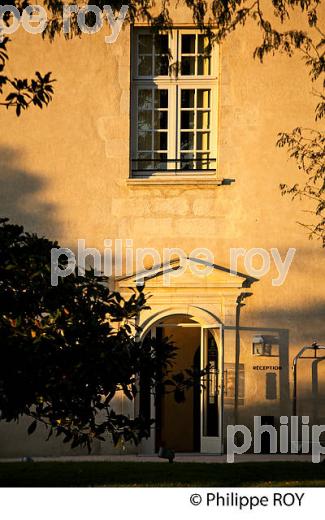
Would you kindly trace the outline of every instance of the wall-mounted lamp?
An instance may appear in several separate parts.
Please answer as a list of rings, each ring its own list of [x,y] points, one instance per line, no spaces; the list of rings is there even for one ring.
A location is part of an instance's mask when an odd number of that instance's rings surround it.
[[[267,343],[263,335],[257,335],[253,336],[253,340],[252,344],[253,348],[253,355],[260,356],[271,356],[272,354],[272,345],[271,343]]]

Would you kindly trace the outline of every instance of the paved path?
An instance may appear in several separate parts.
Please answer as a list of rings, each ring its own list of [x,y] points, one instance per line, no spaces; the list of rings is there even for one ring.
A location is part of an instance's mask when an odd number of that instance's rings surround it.
[[[96,455],[76,456],[70,455],[72,456],[50,457],[33,457],[33,462],[100,462],[116,462],[120,461],[129,462],[154,462],[169,463],[165,459],[161,459],[157,456],[133,455]],[[235,456],[235,462],[263,462],[288,461],[311,462],[311,455],[283,455],[279,454],[269,455],[246,454],[238,456]],[[226,455],[187,454],[181,453],[183,454],[176,454],[175,461],[181,463],[187,462],[202,463],[226,463]],[[0,462],[17,462],[22,461],[22,458],[0,458]]]

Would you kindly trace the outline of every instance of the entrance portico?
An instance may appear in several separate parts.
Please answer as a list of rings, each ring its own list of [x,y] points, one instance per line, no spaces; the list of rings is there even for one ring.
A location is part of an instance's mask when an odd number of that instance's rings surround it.
[[[256,280],[242,274],[235,274],[223,267],[206,263],[200,259],[188,258],[180,264],[176,262],[167,266],[162,266],[143,273],[136,273],[131,276],[121,278],[116,281],[116,288],[126,299],[133,289],[140,285],[144,285],[145,294],[150,295],[148,303],[151,307],[141,313],[139,324],[141,328],[141,339],[150,334],[156,336],[157,332],[173,338],[181,353],[176,361],[175,369],[185,369],[198,363],[202,370],[208,364],[213,367],[205,379],[199,396],[190,395],[189,401],[185,406],[177,405],[179,412],[175,414],[175,408],[169,399],[165,399],[158,411],[151,398],[151,417],[156,420],[148,440],[142,442],[141,453],[148,454],[156,452],[160,441],[174,443],[179,451],[195,451],[219,454],[223,452],[224,350],[236,351],[236,319],[238,303],[251,294],[245,291]],[[188,424],[189,435],[193,435],[192,449],[188,448],[189,438],[184,444],[184,450],[180,446],[181,425]],[[175,419],[172,427],[179,430],[179,435],[171,430],[172,417],[177,417],[180,422],[179,428]],[[159,432],[156,425],[161,421]],[[190,366],[182,366],[186,361]],[[188,409],[193,405],[193,413]]]

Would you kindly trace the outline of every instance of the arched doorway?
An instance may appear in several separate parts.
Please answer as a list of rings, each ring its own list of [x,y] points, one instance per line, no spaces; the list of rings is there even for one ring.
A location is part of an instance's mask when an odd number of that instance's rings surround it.
[[[217,432],[213,431],[216,423],[212,420],[206,393],[200,391],[200,453],[223,453],[222,442],[224,357],[224,348],[223,327],[228,331],[226,340],[230,347],[229,358],[236,347],[236,326],[238,302],[242,302],[246,297],[252,295],[246,290],[257,280],[241,273],[236,274],[227,268],[216,264],[210,265],[198,258],[186,258],[184,270],[184,262],[167,262],[157,266],[149,271],[136,272],[131,275],[122,277],[116,280],[116,289],[126,298],[130,297],[133,291],[140,285],[150,297],[149,307],[140,313],[138,325],[142,328],[141,340],[149,332],[155,334],[157,323],[163,325],[163,321],[176,315],[189,318],[200,331],[200,364],[207,362],[209,335],[214,336],[217,347],[218,371],[216,375],[218,393],[217,397],[218,405],[218,427]],[[144,454],[153,454],[156,450],[156,431],[153,425],[149,439],[141,443],[140,452]],[[156,418],[156,408],[152,398],[147,401],[147,408],[151,418]],[[209,267],[209,272],[199,272],[202,265]],[[212,409],[212,394],[210,403]],[[136,404],[138,408],[139,398]],[[211,420],[213,424],[210,428]],[[182,268],[178,270],[177,266]]]
[[[212,324],[202,324],[189,314],[176,314],[164,315],[153,323],[144,333],[157,337],[169,337],[174,343],[177,348],[176,356],[170,369],[162,377],[170,379],[175,374],[186,373],[186,369],[191,369],[197,374],[209,364],[209,373],[200,379],[196,377],[195,384],[185,392],[185,402],[176,402],[173,392],[156,393],[155,398],[147,392],[145,385],[140,385],[140,407],[146,414],[155,419],[150,438],[143,442],[143,452],[148,453],[157,452],[160,447],[166,447],[178,452],[222,453],[222,448],[223,366],[223,350],[222,345],[223,333],[222,326],[214,319]]]

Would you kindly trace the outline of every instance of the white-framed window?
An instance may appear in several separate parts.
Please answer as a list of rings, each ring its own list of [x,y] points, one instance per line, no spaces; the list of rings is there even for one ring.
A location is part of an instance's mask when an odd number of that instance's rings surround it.
[[[159,33],[146,28],[134,28],[132,40],[132,74],[131,161],[132,177],[145,177],[159,175],[215,175],[217,162],[218,72],[217,47],[210,48],[208,37],[196,29],[186,29],[174,28],[165,33]]]

